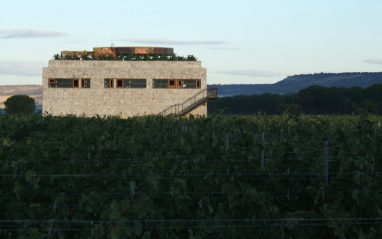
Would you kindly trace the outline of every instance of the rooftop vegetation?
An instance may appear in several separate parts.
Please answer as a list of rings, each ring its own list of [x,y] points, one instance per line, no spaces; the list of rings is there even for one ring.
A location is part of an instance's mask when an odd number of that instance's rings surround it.
[[[96,54],[92,53],[90,54],[83,54],[79,56],[75,55],[67,54],[64,56],[60,55],[62,54],[57,54],[53,55],[53,59],[56,60],[103,60],[126,61],[197,61],[196,57],[192,55],[188,55],[187,57],[181,56],[179,56],[174,53],[170,55],[164,54],[163,55],[155,54],[149,55],[151,54],[134,54],[120,55],[116,57],[114,55],[110,54]]]

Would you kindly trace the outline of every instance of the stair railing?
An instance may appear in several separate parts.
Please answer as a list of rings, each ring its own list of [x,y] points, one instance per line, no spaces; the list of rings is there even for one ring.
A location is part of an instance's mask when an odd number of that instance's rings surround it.
[[[209,100],[213,100],[217,98],[217,88],[213,88],[209,89],[204,89],[200,91],[196,94],[179,104],[175,104],[168,107],[161,111],[158,115],[166,115],[170,114],[175,115],[183,114],[191,110],[195,107],[202,103]]]

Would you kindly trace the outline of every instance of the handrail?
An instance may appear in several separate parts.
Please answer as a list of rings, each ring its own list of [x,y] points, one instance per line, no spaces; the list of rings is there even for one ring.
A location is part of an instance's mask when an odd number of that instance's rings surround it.
[[[212,88],[208,89],[208,88],[200,91],[191,97],[182,102],[183,103],[171,105],[160,112],[159,111],[158,115],[164,115],[171,114],[175,115],[184,114],[192,110],[192,109],[200,104],[205,102],[209,100],[213,100],[217,98],[217,88]]]
[[[205,92],[206,91],[208,90],[206,89],[204,89],[200,91],[196,94],[187,99],[181,103],[179,104],[183,104],[191,100],[196,97],[200,94]]]

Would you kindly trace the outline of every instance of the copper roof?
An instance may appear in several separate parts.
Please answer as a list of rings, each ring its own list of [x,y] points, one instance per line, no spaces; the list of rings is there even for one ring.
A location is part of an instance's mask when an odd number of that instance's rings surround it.
[[[160,55],[167,54],[165,55],[170,55],[174,53],[173,48],[159,47],[93,47],[93,52],[81,51],[61,51],[61,55],[65,55],[69,54],[78,56],[79,57],[82,55],[89,55],[93,53],[97,55],[113,55],[116,57],[120,55],[134,54],[149,55],[153,55],[155,54]]]

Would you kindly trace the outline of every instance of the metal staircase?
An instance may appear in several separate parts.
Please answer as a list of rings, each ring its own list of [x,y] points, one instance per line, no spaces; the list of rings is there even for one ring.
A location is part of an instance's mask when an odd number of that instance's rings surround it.
[[[198,107],[208,101],[212,101],[217,99],[217,88],[212,88],[208,89],[208,88],[202,90],[193,96],[189,98],[183,102],[179,104],[175,104],[170,106],[158,113],[158,115],[176,115],[174,116],[181,115],[179,116],[185,115]]]

